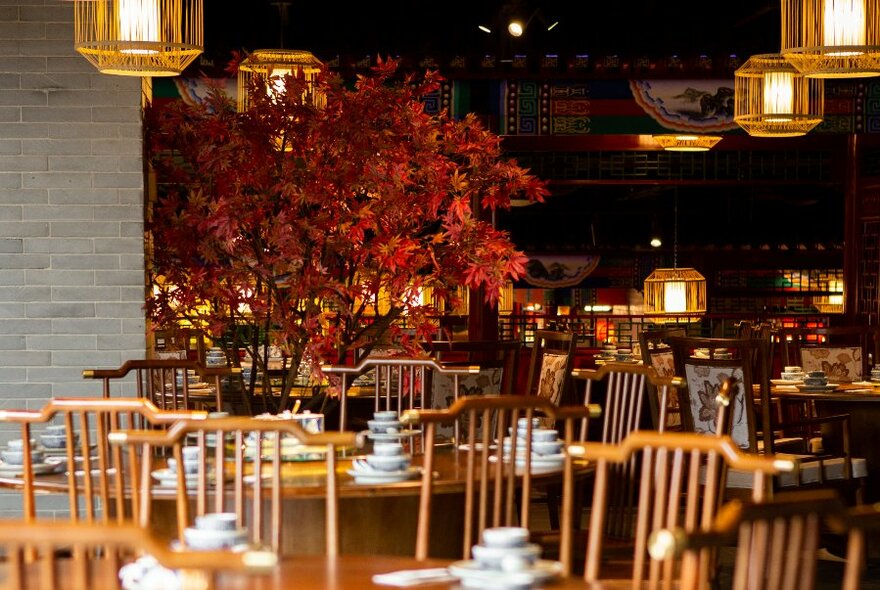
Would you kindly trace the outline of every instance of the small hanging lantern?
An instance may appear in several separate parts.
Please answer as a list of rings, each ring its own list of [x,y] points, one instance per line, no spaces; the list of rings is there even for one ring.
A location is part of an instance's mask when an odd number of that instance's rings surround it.
[[[203,0],[74,0],[74,48],[101,72],[106,74],[147,77],[179,75],[203,50]]]
[[[686,151],[690,152],[707,151],[721,141],[722,137],[714,135],[700,135],[684,133],[678,133],[676,134],[666,134],[654,135],[653,138],[665,151]]]
[[[779,54],[763,54],[750,57],[735,73],[735,109],[734,120],[752,136],[769,137],[788,137],[804,135],[821,122],[824,108],[824,83],[822,79],[807,78]]]
[[[829,78],[867,77],[880,75],[880,12],[880,0],[782,0],[781,12],[782,22],[782,54],[799,72],[808,77]]]
[[[323,65],[312,53],[302,50],[292,50],[276,49],[274,50],[256,50],[240,63],[238,78],[238,103],[239,111],[244,112],[250,107],[250,99],[249,90],[251,86],[252,79],[257,76],[266,81],[266,93],[274,94],[284,91],[284,77],[291,74],[298,76],[302,75],[306,82],[310,96],[303,97],[309,102],[320,108],[325,104],[325,96],[315,90],[314,82]]]

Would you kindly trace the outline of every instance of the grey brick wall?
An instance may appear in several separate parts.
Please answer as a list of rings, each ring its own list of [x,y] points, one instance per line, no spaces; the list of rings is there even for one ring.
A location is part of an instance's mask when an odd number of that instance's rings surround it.
[[[73,49],[73,3],[56,0],[0,0],[0,407],[39,407],[51,396],[100,395],[100,383],[81,379],[82,368],[118,366],[127,359],[145,357],[144,301],[142,117],[140,78],[101,75]],[[10,435],[0,426],[0,444]],[[10,508],[0,499],[0,514]]]

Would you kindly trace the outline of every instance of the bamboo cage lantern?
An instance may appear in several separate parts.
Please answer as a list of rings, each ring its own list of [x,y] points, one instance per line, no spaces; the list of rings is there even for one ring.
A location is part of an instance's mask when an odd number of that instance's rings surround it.
[[[673,323],[698,321],[707,309],[706,279],[695,268],[677,268],[678,221],[678,195],[676,190],[674,198],[673,261],[673,268],[657,268],[644,280],[644,302],[646,315],[653,316],[652,320],[659,323]]]
[[[654,135],[653,138],[665,151],[675,151],[696,152],[709,150],[721,141],[722,137],[715,135],[701,135],[682,133],[676,134],[664,134]]]
[[[74,48],[100,71],[105,74],[146,77],[179,75],[204,49],[203,0],[74,0]]]
[[[880,0],[782,0],[781,12],[782,28],[782,55],[799,71],[807,77],[832,78],[870,77],[880,75]]]
[[[805,135],[822,121],[824,106],[824,80],[815,78],[808,78],[802,74],[780,54],[761,54],[750,57],[735,73],[735,102],[734,119],[749,135],[761,137],[789,137]]]
[[[303,77],[308,86],[310,95],[303,98],[317,107],[322,107],[325,101],[323,94],[315,91],[313,83],[324,65],[312,53],[302,50],[266,49],[256,50],[240,63],[238,77],[238,103],[239,111],[244,112],[250,108],[250,97],[249,93],[254,76],[266,81],[266,91],[270,93],[278,93],[284,91],[284,76],[291,74]]]

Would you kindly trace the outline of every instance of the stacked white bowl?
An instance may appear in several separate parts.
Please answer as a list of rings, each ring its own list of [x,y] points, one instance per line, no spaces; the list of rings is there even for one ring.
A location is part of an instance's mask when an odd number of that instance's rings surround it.
[[[401,430],[401,424],[397,411],[376,411],[372,420],[368,420],[368,426],[371,434],[386,435],[393,435],[398,434]]]
[[[49,450],[65,449],[67,444],[67,432],[66,425],[62,424],[57,424],[53,425],[48,425],[44,433],[40,435],[40,440],[43,446]],[[77,445],[79,440],[79,434],[74,432],[72,438],[73,445]]]
[[[7,465],[19,466],[24,464],[24,452],[22,439],[14,439],[7,442],[7,448],[0,450],[0,457]],[[35,439],[30,439],[30,446],[31,464],[42,464],[45,460],[45,450],[38,444]]]
[[[531,444],[532,458],[532,465],[540,464],[542,467],[561,466],[565,458],[561,454],[564,442],[559,439],[557,429],[540,428],[540,418],[532,418]],[[526,418],[520,418],[517,423],[516,436],[517,440],[516,461],[517,465],[524,465],[526,461],[525,452],[528,434],[528,423]],[[503,442],[505,455],[509,457],[511,452],[511,438],[507,437]]]
[[[805,374],[801,366],[784,366],[783,370],[780,375],[783,380],[790,381],[799,381],[804,380]]]
[[[217,550],[230,548],[247,543],[247,529],[237,527],[237,514],[228,512],[220,513],[211,513],[196,517],[195,526],[186,528],[184,532],[184,537],[187,547],[198,550]]]
[[[384,472],[399,472],[404,471],[409,468],[411,460],[410,455],[404,453],[403,445],[396,442],[378,442],[373,445],[373,453],[366,455],[366,463],[372,470]]]

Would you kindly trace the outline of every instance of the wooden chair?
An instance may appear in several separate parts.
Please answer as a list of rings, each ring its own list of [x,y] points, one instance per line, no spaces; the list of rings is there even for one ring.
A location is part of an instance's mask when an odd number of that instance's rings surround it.
[[[573,440],[576,423],[599,415],[597,406],[577,406],[558,408],[545,398],[536,396],[506,395],[494,396],[462,397],[446,410],[407,411],[401,419],[406,423],[424,425],[426,439],[415,555],[421,561],[428,557],[433,493],[433,470],[437,425],[463,420],[467,442],[461,447],[466,454],[464,529],[462,541],[462,556],[468,558],[472,546],[485,528],[500,526],[528,526],[530,519],[530,498],[533,485],[542,482],[541,466],[533,462],[532,444],[533,418],[543,414],[564,423],[563,440],[566,446]],[[572,457],[566,453],[561,467],[549,469],[554,474],[562,473],[562,523],[571,523],[573,518],[574,475]],[[560,529],[560,557],[567,572],[571,570],[572,530],[568,525]],[[523,446],[518,445],[519,434],[517,426],[521,418],[527,425]]]
[[[340,405],[340,431],[345,430],[347,423],[347,405],[349,392],[356,379],[363,376],[372,377],[366,388],[373,390],[374,411],[385,410],[394,410],[401,412],[407,409],[422,409],[425,405],[425,399],[430,388],[430,373],[452,377],[454,396],[456,400],[460,392],[460,380],[465,376],[479,373],[479,366],[447,367],[430,358],[410,357],[378,357],[370,356],[363,359],[355,366],[335,365],[322,365],[321,370],[326,374],[339,377]]]
[[[641,365],[607,363],[595,370],[589,369],[577,369],[572,372],[573,379],[585,381],[585,389],[583,403],[587,404],[599,402],[594,390],[597,383],[605,383],[603,407],[603,426],[598,441],[609,443],[618,443],[632,431],[642,428],[664,431],[667,420],[666,412],[669,398],[677,395],[676,390],[684,386],[684,380],[678,377],[668,376],[660,376],[651,366]],[[587,440],[589,434],[581,431],[581,441]],[[652,425],[647,426],[648,419]]]
[[[880,504],[854,506],[841,513],[831,515],[829,519],[832,530],[838,533],[845,533],[849,536],[846,557],[846,566],[844,571],[843,590],[858,590],[865,575],[866,557],[866,537],[870,535],[876,536],[880,529]]]
[[[824,371],[831,382],[842,383],[865,380],[869,376],[871,366],[880,359],[880,329],[876,326],[844,326],[840,327],[806,328],[782,328],[777,331],[775,337],[781,350],[782,365],[795,365],[802,366],[805,372],[820,370]]]
[[[674,581],[678,573],[674,561],[652,562],[648,559],[648,539],[653,531],[681,526],[688,532],[704,529],[710,525],[719,505],[727,469],[735,469],[752,474],[754,498],[763,498],[768,487],[767,477],[796,468],[792,460],[743,453],[729,436],[709,437],[691,433],[666,433],[635,431],[617,445],[587,442],[570,447],[570,453],[596,463],[596,472],[588,535],[585,575],[586,582],[597,583],[602,577],[600,570],[606,546],[621,545],[627,549],[632,562],[631,578],[634,588],[658,588]],[[711,555],[701,554],[699,563],[691,565],[708,577],[711,564]]]
[[[711,588],[709,582],[694,566],[696,555],[709,549],[736,543],[737,548],[734,567],[733,590],[774,590],[791,588],[810,590],[814,587],[818,548],[823,522],[842,513],[844,509],[839,497],[829,489],[783,493],[768,502],[757,503],[734,501],[722,507],[712,525],[705,530],[663,529],[655,532],[650,540],[650,553],[655,559],[667,561],[678,555],[691,556],[683,560],[681,587],[698,590]]]
[[[10,590],[21,590],[39,588],[46,590],[90,590],[96,588],[119,588],[118,565],[144,553],[151,555],[165,568],[178,570],[182,589],[211,588],[216,574],[222,571],[236,571],[254,574],[269,573],[277,563],[277,557],[274,553],[258,550],[234,551],[191,551],[170,549],[166,541],[155,538],[147,531],[130,523],[126,524],[110,523],[31,522],[4,519],[0,523],[0,547],[3,551],[5,576],[3,588]],[[26,563],[25,554],[35,550],[37,563]]]
[[[572,333],[543,330],[536,330],[531,354],[528,375],[524,394],[529,395],[536,395],[547,398],[555,405],[567,405],[574,402],[573,386],[571,377],[577,340],[577,335]]]
[[[324,455],[325,476],[309,483],[326,496],[325,509],[326,555],[337,555],[339,548],[338,523],[338,485],[336,467],[337,451],[341,448],[362,446],[364,438],[352,432],[308,433],[293,421],[260,419],[247,417],[230,417],[201,420],[180,420],[166,431],[117,431],[108,435],[111,443],[136,448],[140,445],[140,525],[148,525],[153,492],[152,472],[154,448],[169,448],[178,466],[176,473],[176,514],[179,539],[184,542],[184,529],[190,525],[190,501],[194,501],[196,517],[211,512],[234,512],[238,517],[238,525],[248,527],[253,543],[265,543],[278,553],[282,547],[282,511],[283,462],[286,455],[293,451],[283,441],[290,438],[306,452]],[[198,448],[198,471],[188,480],[183,468],[183,448],[187,442]]]
[[[640,350],[643,364],[654,369],[660,377],[674,377],[676,369],[672,350],[667,341],[670,336],[686,336],[687,332],[684,326],[673,325],[666,327],[640,331],[639,336]],[[664,406],[652,407],[654,413],[655,425],[660,426],[659,417],[661,410],[666,416],[662,430],[681,430],[681,414],[678,395],[669,395]],[[655,392],[654,398],[659,400],[661,396],[659,392]]]
[[[224,394],[224,381],[229,382],[230,377],[239,382],[241,367],[205,367],[196,361],[173,359],[152,359],[148,360],[128,360],[118,369],[85,369],[82,373],[84,379],[101,379],[103,383],[103,398],[111,398],[111,383],[134,376],[137,397],[146,397],[162,410],[214,409],[222,412],[224,404]],[[192,388],[189,382],[189,375],[197,375],[208,387]],[[250,406],[247,396],[242,396],[249,414]],[[240,383],[230,383],[226,389],[237,387]]]
[[[793,421],[783,421],[771,397],[769,377],[769,342],[763,338],[731,339],[672,337],[670,341],[676,360],[678,371],[686,380],[686,387],[680,390],[683,426],[687,431],[717,435],[717,395],[724,381],[732,378],[735,385],[731,393],[725,434],[729,434],[740,448],[747,452],[772,454],[782,452],[795,453],[799,461],[796,473],[781,478],[776,483],[777,487],[834,485],[851,491],[857,502],[862,493],[864,477],[868,474],[865,459],[851,457],[849,445],[849,417],[844,415],[819,418],[807,417]],[[733,476],[728,479],[728,488],[750,488],[749,479]],[[824,451],[816,454],[812,451],[815,437],[821,437]]]
[[[145,398],[53,398],[41,410],[0,410],[0,422],[20,424],[24,462],[22,469],[23,518],[30,523],[36,520],[36,494],[40,491],[31,457],[31,439],[37,440],[39,433],[34,431],[34,426],[44,426],[58,418],[65,427],[66,440],[63,448],[54,449],[65,468],[69,511],[71,520],[88,522],[122,522],[129,518],[137,518],[138,474],[128,469],[135,456],[124,456],[120,449],[109,445],[108,435],[112,430],[165,428],[183,418],[196,422],[207,418],[207,412],[162,411]],[[131,503],[126,502],[127,494],[131,494]]]
[[[435,341],[422,343],[423,348],[444,366],[450,368],[465,364],[469,366],[479,366],[482,371],[500,371],[499,390],[490,393],[513,394],[517,380],[521,342],[517,340],[499,340],[497,341]],[[464,390],[464,395],[473,395],[480,392],[475,391],[478,387],[475,382],[481,375],[471,377],[464,377],[461,386]],[[447,357],[457,358],[460,360],[453,360]]]

